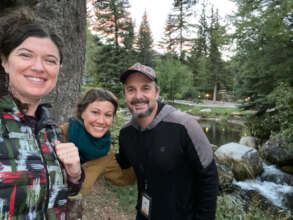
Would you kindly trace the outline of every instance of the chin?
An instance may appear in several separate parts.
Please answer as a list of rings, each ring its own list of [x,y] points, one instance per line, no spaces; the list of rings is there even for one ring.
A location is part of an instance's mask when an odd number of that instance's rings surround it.
[[[91,133],[92,136],[96,138],[100,138],[104,136],[106,134],[104,133],[98,133],[100,134],[96,134],[92,135]]]

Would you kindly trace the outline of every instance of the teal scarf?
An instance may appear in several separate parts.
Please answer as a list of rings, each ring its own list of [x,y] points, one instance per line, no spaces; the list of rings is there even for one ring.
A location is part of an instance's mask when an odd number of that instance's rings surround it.
[[[85,127],[76,120],[72,119],[69,119],[68,136],[68,140],[73,143],[78,147],[81,163],[94,159],[105,156],[109,151],[111,143],[111,138],[110,131],[106,132],[103,137],[99,138],[96,138],[92,136],[86,131]]]

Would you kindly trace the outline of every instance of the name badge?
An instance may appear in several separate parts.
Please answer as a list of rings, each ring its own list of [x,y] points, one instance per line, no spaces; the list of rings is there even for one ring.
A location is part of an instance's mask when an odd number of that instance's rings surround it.
[[[151,201],[151,199],[147,194],[143,193],[142,196],[141,208],[140,210],[143,215],[148,218],[150,217]]]

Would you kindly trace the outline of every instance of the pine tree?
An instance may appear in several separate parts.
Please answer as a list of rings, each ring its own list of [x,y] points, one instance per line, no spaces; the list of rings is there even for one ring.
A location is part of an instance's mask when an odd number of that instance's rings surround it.
[[[120,74],[123,71],[132,64],[134,55],[133,47],[134,41],[134,26],[130,14],[126,11],[129,6],[128,0],[96,0],[94,4],[96,8],[96,24],[94,28],[100,38],[102,43],[98,48],[98,52],[95,54],[96,70],[93,77],[87,76],[90,80],[92,78],[96,84],[101,86],[114,92],[117,96],[121,96],[121,85],[119,80]]]
[[[277,1],[271,0],[247,1],[241,0],[233,0],[238,7],[238,11],[234,17],[234,24],[236,28],[236,33],[234,37],[237,41],[237,55],[235,59],[237,62],[237,79],[235,89],[239,97],[243,99],[249,97],[250,101],[246,105],[247,108],[253,108],[258,110],[260,114],[264,113],[267,109],[272,108],[275,104],[268,100],[267,96],[276,88],[279,82],[284,81],[288,82],[290,86],[293,86],[293,50],[293,35],[292,28],[293,24],[292,19],[293,2],[290,0]]]
[[[193,73],[193,82],[194,86],[198,86],[198,81],[199,71],[201,64],[202,61],[207,58],[208,52],[208,26],[206,14],[206,5],[204,1],[202,4],[202,11],[200,16],[199,23],[197,26],[197,36],[194,40],[188,61]]]
[[[225,70],[225,63],[222,59],[222,55],[221,50],[222,46],[226,43],[226,32],[224,26],[221,25],[219,20],[220,18],[217,11],[214,11],[213,6],[211,9],[210,18],[206,14],[206,5],[203,1],[202,7],[202,11],[199,22],[198,29],[198,35],[194,42],[189,60],[189,63],[192,69],[194,76],[194,86],[197,86],[199,90],[203,93],[213,94],[213,101],[216,101],[217,91],[221,88],[226,88],[228,83],[225,79],[232,74]]]
[[[212,83],[213,91],[213,101],[215,102],[216,100],[217,92],[220,87],[225,87],[225,75],[224,62],[222,59],[220,49],[223,43],[223,42],[225,31],[224,27],[220,25],[219,21],[219,17],[218,10],[215,12],[213,8],[211,10],[211,21],[209,29],[209,42],[210,40],[209,53],[208,59],[209,61],[209,66],[210,78]]]
[[[98,0],[94,3],[96,8],[96,19],[97,17],[95,28],[94,28],[101,36],[104,39],[108,42],[114,44],[115,48],[118,48],[123,41],[124,41],[123,37],[128,30],[129,32],[129,25],[133,25],[131,19],[127,10],[130,6],[129,5],[128,0]]]
[[[102,43],[100,39],[97,35],[93,35],[88,29],[87,33],[86,50],[86,58],[85,73],[83,77],[83,81],[84,87],[92,87],[99,86],[99,74],[98,70],[99,68],[99,64],[98,66],[99,61],[98,59],[102,49],[103,44]]]
[[[145,10],[143,17],[142,16],[142,21],[140,25],[137,43],[138,51],[138,61],[146,65],[152,66],[153,64],[153,52],[152,48],[153,42],[151,31],[150,29],[146,11]]]
[[[170,14],[168,14],[168,15],[165,26],[164,31],[164,36],[160,42],[159,43],[159,47],[164,50],[165,50],[167,54],[171,54],[176,55],[176,41],[172,36],[172,35],[174,31],[176,26],[174,22],[173,16]]]
[[[190,47],[190,37],[189,37],[191,29],[194,27],[189,21],[189,19],[192,15],[192,11],[193,7],[192,6],[197,2],[193,0],[174,0],[172,13],[169,16],[169,21],[171,21],[169,28],[168,27],[169,35],[173,41],[173,45],[176,46],[176,50],[178,51],[181,62],[185,59],[186,48]]]
[[[245,100],[242,107],[246,109],[252,109],[257,110],[256,114],[252,116],[248,122],[249,127],[252,134],[264,140],[273,137],[280,137],[288,140],[292,142],[293,138],[292,134],[293,128],[293,98],[292,94],[293,86],[293,34],[292,30],[293,26],[293,4],[292,0],[284,0],[280,1],[272,0],[247,1],[243,0],[233,0],[239,8],[233,19],[236,32],[234,36],[237,41],[237,53],[233,60],[235,68],[236,76],[235,91],[239,98]]]
[[[135,49],[133,48],[135,40],[134,25],[132,21],[132,19],[129,19],[128,23],[126,27],[126,32],[124,32],[122,36],[123,36],[123,43],[124,47],[128,50],[131,50]]]

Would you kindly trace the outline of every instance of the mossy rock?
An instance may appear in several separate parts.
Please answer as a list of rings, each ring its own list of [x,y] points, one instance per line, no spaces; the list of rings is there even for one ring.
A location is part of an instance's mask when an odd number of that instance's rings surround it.
[[[291,174],[293,175],[293,166],[287,165],[289,166],[284,166],[280,167],[281,170],[286,173]]]

